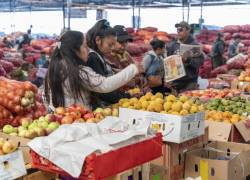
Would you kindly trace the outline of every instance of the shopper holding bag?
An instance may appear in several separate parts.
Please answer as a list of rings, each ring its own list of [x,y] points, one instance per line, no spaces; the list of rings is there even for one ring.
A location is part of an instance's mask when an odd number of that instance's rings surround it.
[[[134,64],[130,65],[119,73],[113,76],[105,77],[93,71],[93,69],[87,66],[88,56],[89,50],[87,46],[86,42],[82,33],[77,31],[68,31],[62,35],[59,42],[52,55],[45,82],[45,94],[46,100],[52,109],[56,107],[62,106],[67,107],[73,104],[83,104],[90,109],[91,109],[90,103],[91,101],[90,97],[91,91],[96,92],[103,93],[107,93],[119,88],[127,83],[139,73],[143,70],[141,67]]]

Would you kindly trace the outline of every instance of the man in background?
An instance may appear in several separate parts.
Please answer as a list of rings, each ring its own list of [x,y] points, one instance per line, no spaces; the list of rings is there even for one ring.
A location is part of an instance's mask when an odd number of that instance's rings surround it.
[[[178,92],[184,92],[182,91],[197,89],[198,87],[197,81],[198,79],[198,74],[200,66],[203,64],[204,60],[204,56],[202,52],[193,54],[188,51],[187,51],[182,55],[182,59],[184,66],[186,74],[185,76],[170,83],[168,85],[175,89]],[[194,45],[198,45],[198,44],[193,37],[190,32],[191,32],[191,28],[189,24],[188,23],[183,21],[184,22],[177,23],[175,26],[177,30],[177,40],[175,40],[171,42],[167,45],[167,55],[169,56],[177,54],[180,54],[180,46],[181,44]]]
[[[228,50],[228,54],[229,58],[231,58],[237,55],[238,55],[239,51],[239,47],[241,40],[239,35],[237,34],[236,34],[232,36],[234,37],[233,38],[229,45]]]
[[[223,38],[223,34],[219,32],[217,35],[217,38],[214,43],[212,49],[212,55],[211,53],[212,61],[213,69],[214,69],[224,64],[225,63],[224,52],[225,44]]]

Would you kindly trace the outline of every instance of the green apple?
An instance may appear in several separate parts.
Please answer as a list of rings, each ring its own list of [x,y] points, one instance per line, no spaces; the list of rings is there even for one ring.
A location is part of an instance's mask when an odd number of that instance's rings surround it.
[[[43,128],[37,127],[33,129],[35,130],[34,131],[38,134],[36,135],[40,137],[41,136],[45,136],[46,134],[46,132]]]
[[[42,116],[37,120],[40,122],[41,122],[45,121],[45,117],[43,116]]]
[[[33,123],[29,125],[28,130],[34,129],[34,128],[38,126],[36,123]]]
[[[3,128],[3,132],[7,134],[13,133],[15,131],[13,126],[9,125],[5,125]]]
[[[30,124],[31,120],[28,118],[23,118],[21,121],[21,125],[25,128],[27,128]]]
[[[43,121],[38,123],[38,127],[46,129],[48,126],[49,125],[47,121]]]
[[[93,112],[98,113],[103,113],[104,111],[104,109],[102,108],[98,108]]]
[[[35,120],[31,123],[38,124],[39,120],[38,122],[38,119]]]
[[[21,131],[19,131],[18,136],[21,137],[25,137],[27,132],[29,131],[25,129]]]
[[[21,126],[18,127],[18,132],[20,132],[28,129],[24,128],[26,127]]]
[[[54,130],[56,129],[61,125],[57,122],[51,122],[50,124],[49,122],[48,128]]]

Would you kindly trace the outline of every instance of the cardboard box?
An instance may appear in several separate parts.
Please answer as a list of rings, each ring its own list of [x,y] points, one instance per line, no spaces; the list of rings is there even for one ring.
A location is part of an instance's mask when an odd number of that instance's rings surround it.
[[[185,156],[186,152],[205,146],[208,142],[208,127],[206,127],[205,130],[205,134],[196,138],[187,141],[180,144],[172,143],[165,143],[163,147],[163,157],[159,158],[156,160],[152,161],[152,163],[160,166],[164,166],[167,171],[167,179],[172,180],[178,180],[183,178],[184,176],[185,162]]]
[[[30,149],[27,144],[31,140],[29,139],[16,136],[11,136],[2,132],[0,132],[0,138],[9,139],[10,139],[15,143],[17,144],[19,149],[23,152],[23,156],[25,164],[31,163]]]
[[[249,128],[246,124],[246,121],[240,121],[240,122],[235,124],[235,126],[241,136],[244,140],[245,142],[249,143],[250,141],[250,126]]]
[[[246,142],[239,131],[237,127],[237,126],[243,122],[239,121],[241,122],[234,124],[232,124],[221,122],[209,121],[205,121],[205,123],[209,128],[209,141],[214,141],[231,142],[235,142],[244,143]]]
[[[142,111],[130,109],[122,108],[119,109],[119,113],[120,119],[121,119],[130,123],[131,124],[137,123],[139,121],[145,121],[145,122],[149,121],[151,122],[151,126],[163,134],[163,140],[166,142],[181,143],[194,138],[200,136],[204,134],[205,123],[204,118],[204,112],[201,112],[194,114],[186,116],[180,116],[168,114],[163,114],[159,113]]]
[[[214,142],[209,144],[204,148],[198,149],[191,151],[186,154],[185,169],[185,177],[189,177],[193,178],[201,176],[203,180],[234,180],[243,179],[250,174],[250,163],[249,159],[250,153],[250,145],[244,144],[235,143],[227,142]]]
[[[26,170],[23,158],[23,155],[21,151],[19,150],[16,151],[12,153],[0,156],[0,179],[9,180],[18,178],[25,175],[27,173]]]

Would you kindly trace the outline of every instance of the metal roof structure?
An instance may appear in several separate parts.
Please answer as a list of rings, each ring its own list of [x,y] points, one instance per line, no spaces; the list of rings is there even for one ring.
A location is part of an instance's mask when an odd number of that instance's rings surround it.
[[[0,11],[28,11],[51,10],[60,9],[69,1],[71,1],[72,6],[92,8],[102,7],[105,8],[130,8],[134,5],[135,6],[150,7],[166,7],[181,6],[190,2],[192,6],[199,6],[202,2],[204,6],[209,5],[231,5],[250,4],[250,0],[4,0],[0,0]]]

